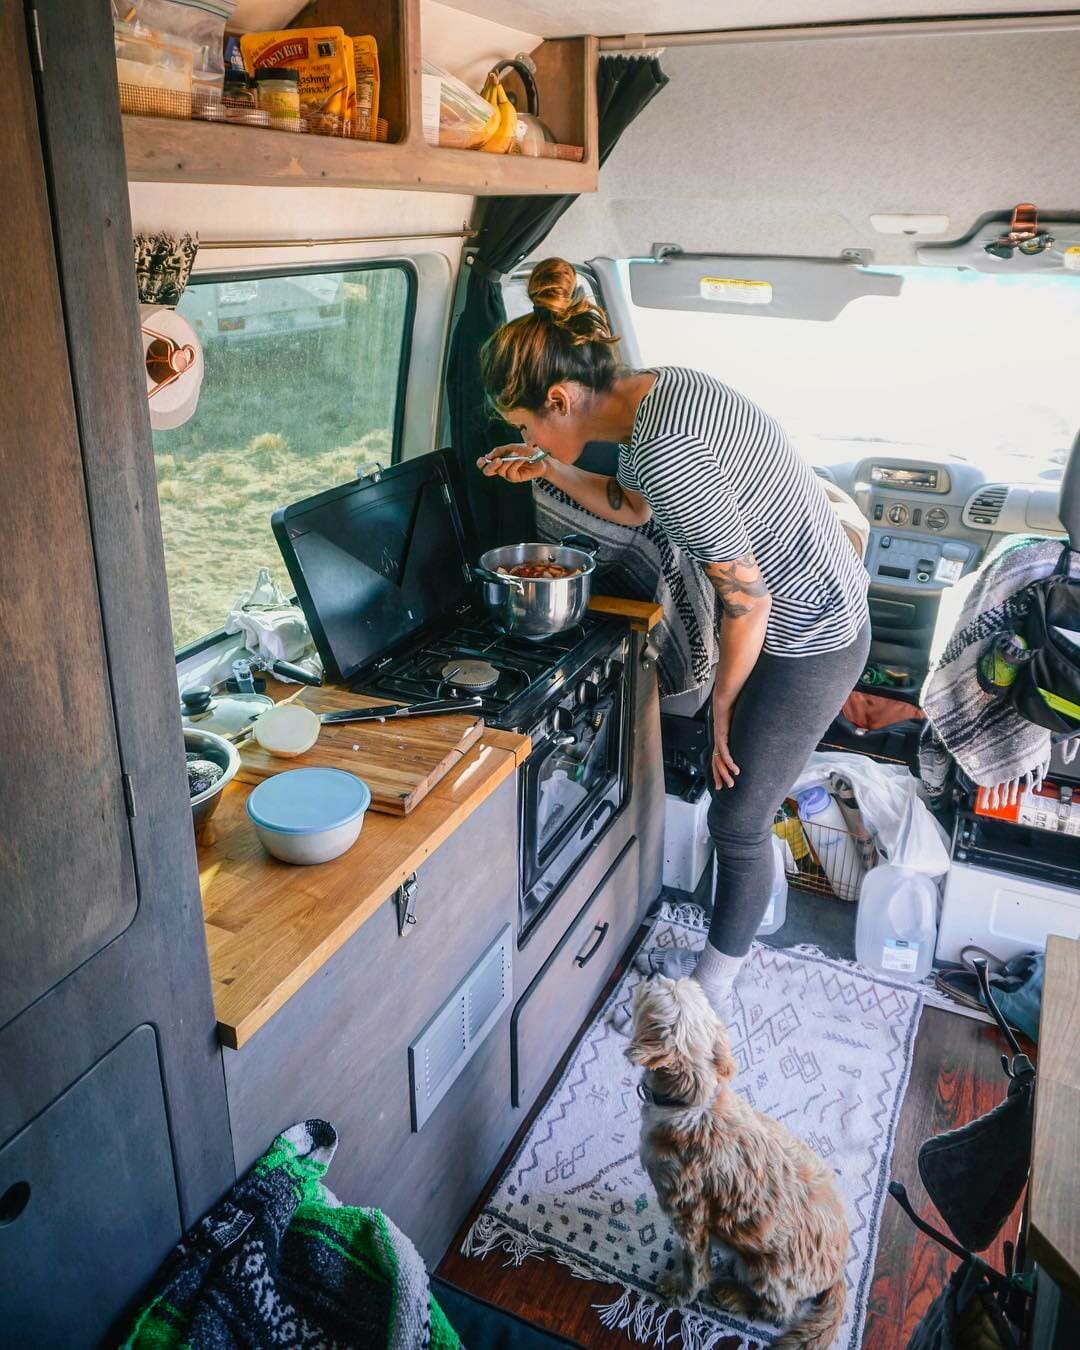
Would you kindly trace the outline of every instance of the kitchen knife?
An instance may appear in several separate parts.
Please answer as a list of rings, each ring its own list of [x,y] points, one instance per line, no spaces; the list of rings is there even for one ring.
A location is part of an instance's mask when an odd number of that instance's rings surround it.
[[[323,713],[320,720],[325,725],[366,721],[383,721],[401,718],[458,714],[483,707],[479,696],[467,698],[435,700],[411,705],[393,704]]]

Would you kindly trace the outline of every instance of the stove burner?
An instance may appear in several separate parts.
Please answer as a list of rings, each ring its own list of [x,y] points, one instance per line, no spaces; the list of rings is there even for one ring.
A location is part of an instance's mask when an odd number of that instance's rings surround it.
[[[484,691],[492,688],[498,683],[499,673],[495,666],[484,660],[467,659],[469,660],[452,661],[443,666],[441,672],[444,681],[455,687],[476,691]]]

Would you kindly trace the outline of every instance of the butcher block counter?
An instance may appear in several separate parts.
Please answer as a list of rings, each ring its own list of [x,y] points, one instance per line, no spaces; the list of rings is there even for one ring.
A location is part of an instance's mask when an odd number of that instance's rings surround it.
[[[527,736],[485,728],[481,739],[405,818],[368,811],[358,842],[339,858],[314,867],[297,867],[277,861],[263,851],[244,809],[252,786],[234,781],[224,792],[220,806],[203,831],[198,850],[200,880],[219,1039],[226,1046],[238,1050],[348,940],[416,869],[514,772],[531,750]],[[400,723],[400,734],[407,738],[410,728],[408,722]]]

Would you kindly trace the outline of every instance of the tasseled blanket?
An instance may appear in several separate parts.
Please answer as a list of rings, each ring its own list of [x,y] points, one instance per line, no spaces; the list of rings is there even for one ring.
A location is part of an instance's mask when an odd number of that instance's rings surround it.
[[[932,656],[931,670],[922,692],[921,705],[932,727],[920,750],[920,776],[931,797],[943,792],[949,763],[954,760],[971,780],[990,791],[990,805],[1014,801],[1022,788],[1037,788],[1049,771],[1052,747],[1051,732],[1021,717],[1003,697],[983,689],[978,677],[978,662],[996,635],[1018,632],[1031,604],[1030,585],[1052,574],[1061,559],[1062,542],[1039,537],[1015,536],[1007,538],[978,571],[955,589],[947,607],[960,609],[942,650]],[[944,604],[938,632],[948,634]]]
[[[123,1345],[124,1350],[235,1350],[241,1347],[308,1347],[312,1350],[460,1350],[460,1342],[430,1293],[427,1272],[413,1244],[378,1210],[344,1206],[320,1183],[337,1145],[337,1133],[326,1121],[311,1119],[285,1131],[233,1191],[186,1235],[158,1275],[153,1294]]]

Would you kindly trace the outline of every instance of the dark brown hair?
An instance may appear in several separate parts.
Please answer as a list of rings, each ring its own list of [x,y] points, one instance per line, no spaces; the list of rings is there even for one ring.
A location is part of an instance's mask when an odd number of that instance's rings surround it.
[[[611,388],[619,368],[616,349],[618,340],[610,331],[606,314],[579,290],[574,266],[562,259],[554,258],[536,264],[528,281],[528,294],[533,303],[533,311],[502,326],[482,347],[480,359],[481,378],[488,398],[500,414],[517,407],[536,412],[544,408],[551,385],[572,380],[597,393]]]

